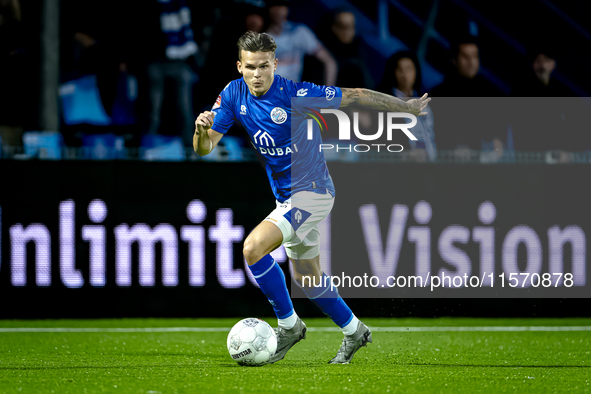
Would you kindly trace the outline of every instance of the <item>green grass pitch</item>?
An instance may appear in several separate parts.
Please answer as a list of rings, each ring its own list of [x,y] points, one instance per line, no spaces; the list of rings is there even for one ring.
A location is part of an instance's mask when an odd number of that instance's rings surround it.
[[[184,331],[142,332],[133,329],[177,327],[231,327],[238,319],[159,319],[0,321],[0,393],[213,393],[217,392],[288,393],[420,393],[443,392],[457,393],[526,392],[591,392],[591,319],[363,319],[374,331],[372,344],[358,352],[350,365],[328,365],[327,361],[334,355],[342,339],[341,332],[312,330],[333,324],[327,319],[305,319],[310,330],[306,339],[295,346],[282,362],[262,367],[241,367],[230,358],[225,347],[227,331],[191,332]],[[15,328],[96,328],[94,332],[15,332]],[[506,327],[553,327],[536,331],[506,328]],[[487,327],[480,331],[459,331],[455,327]],[[128,328],[127,332],[113,332],[112,328]],[[556,331],[556,327],[572,327],[563,331]],[[390,331],[381,331],[378,327],[390,327]],[[275,326],[276,320],[268,318],[268,322]]]

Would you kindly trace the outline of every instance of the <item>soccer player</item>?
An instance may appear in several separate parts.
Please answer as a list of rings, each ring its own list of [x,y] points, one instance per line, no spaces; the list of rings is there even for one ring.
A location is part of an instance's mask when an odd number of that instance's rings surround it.
[[[425,94],[422,98],[403,101],[392,96],[365,89],[340,88],[331,86],[319,86],[306,82],[296,83],[275,74],[277,63],[275,56],[276,45],[271,35],[249,31],[239,38],[237,69],[244,77],[230,82],[219,95],[212,110],[201,113],[197,118],[193,143],[195,151],[202,156],[210,153],[235,121],[239,122],[248,133],[251,143],[262,160],[276,200],[276,207],[246,238],[243,250],[244,256],[254,277],[271,304],[278,319],[277,337],[278,341],[277,350],[270,363],[283,359],[290,348],[306,336],[306,326],[294,311],[282,270],[269,253],[283,245],[293,268],[294,280],[301,286],[308,297],[315,304],[340,327],[345,336],[337,355],[328,362],[334,364],[347,364],[361,347],[372,341],[371,331],[352,312],[322,271],[320,264],[318,223],[328,215],[334,203],[335,189],[323,155],[318,149],[321,139],[318,129],[310,142],[307,138],[306,124],[303,114],[292,109],[291,97],[312,97],[321,107],[335,109],[356,103],[376,109],[410,113],[421,116],[427,115],[423,110],[431,99]],[[313,278],[316,286],[303,282],[304,277]]]

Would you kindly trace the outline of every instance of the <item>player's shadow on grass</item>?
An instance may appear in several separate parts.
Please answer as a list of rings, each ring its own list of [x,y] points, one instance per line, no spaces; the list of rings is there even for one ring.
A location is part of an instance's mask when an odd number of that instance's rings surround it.
[[[222,362],[218,364],[218,367],[237,368],[255,368],[253,369],[264,367],[268,367],[272,365],[275,367],[279,366],[280,367],[302,367],[301,364],[281,362],[282,363],[267,364],[258,366],[240,365],[231,361],[229,362]],[[319,366],[314,364],[305,364],[304,367],[308,367]],[[323,366],[326,364],[321,364],[319,365]]]
[[[403,364],[396,364],[406,366],[410,365],[415,366],[427,366],[431,367],[435,366],[446,367],[463,367],[486,368],[591,368],[591,365],[586,366],[578,365],[511,365],[507,364],[499,365],[483,365],[461,364],[444,364],[422,363],[407,363]]]
[[[248,367],[250,366],[242,366],[236,363],[229,362],[231,363],[220,363],[219,362],[218,367],[235,368],[250,368]],[[256,367],[250,367],[251,368],[258,368]]]

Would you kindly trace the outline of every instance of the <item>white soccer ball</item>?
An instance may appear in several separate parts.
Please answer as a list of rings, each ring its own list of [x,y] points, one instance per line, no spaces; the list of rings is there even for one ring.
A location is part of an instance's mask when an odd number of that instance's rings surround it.
[[[230,331],[227,340],[227,348],[231,357],[240,365],[246,365],[255,366],[265,364],[275,354],[277,347],[277,340],[275,332],[269,324],[262,320],[257,318],[247,318],[236,323]]]

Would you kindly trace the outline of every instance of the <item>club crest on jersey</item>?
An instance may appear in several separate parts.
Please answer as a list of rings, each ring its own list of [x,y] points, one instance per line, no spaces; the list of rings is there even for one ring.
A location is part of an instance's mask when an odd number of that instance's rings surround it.
[[[275,124],[281,124],[284,123],[287,119],[287,115],[286,111],[282,108],[278,107],[275,107],[271,112],[271,118]]]
[[[293,208],[283,215],[291,224],[296,232],[302,224],[311,216],[311,213],[300,208]]]
[[[213,107],[212,106],[212,110],[214,110],[220,107],[221,106],[221,102],[222,100],[221,95],[218,95],[218,96]]]
[[[241,105],[240,115],[246,115],[246,107],[245,105]]]
[[[335,89],[331,87],[327,87],[325,90],[326,95],[326,99],[329,101],[333,99],[335,97],[336,91]]]

